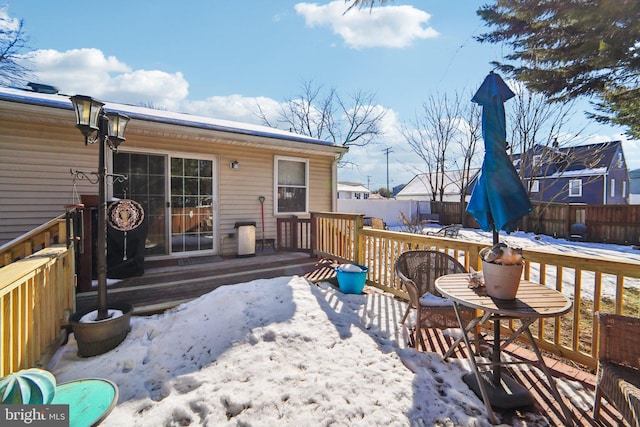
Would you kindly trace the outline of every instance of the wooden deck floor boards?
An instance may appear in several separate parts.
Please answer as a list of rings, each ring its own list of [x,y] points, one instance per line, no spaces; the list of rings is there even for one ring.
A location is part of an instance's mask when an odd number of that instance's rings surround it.
[[[159,312],[183,302],[196,298],[218,287],[252,280],[293,275],[303,275],[314,282],[332,279],[335,283],[334,263],[327,260],[319,260],[300,253],[276,253],[250,258],[226,259],[221,262],[179,266],[175,261],[155,261],[149,264],[143,276],[125,279],[109,287],[108,301],[125,301],[133,304],[137,314],[147,314]],[[586,394],[585,400],[577,403],[563,397],[571,412],[575,426],[617,427],[626,425],[617,411],[605,401],[601,413],[601,421],[594,420],[592,414],[593,395],[595,388],[595,376],[591,373],[554,359],[548,359],[548,366],[554,377],[584,389]],[[539,369],[524,370],[513,367],[505,370],[533,394],[535,401],[534,411],[546,415],[554,426],[562,426],[562,411],[550,392],[545,377]],[[421,335],[420,344],[421,350],[435,352],[443,356],[453,341],[438,330],[424,330]],[[518,344],[510,344],[505,353],[531,360],[536,359],[533,352]],[[77,309],[86,308],[96,304],[97,292],[92,292],[77,294]],[[514,418],[514,413],[498,412],[507,421]],[[466,353],[457,350],[453,357],[466,357]]]
[[[555,380],[560,379],[575,387],[584,389],[584,397],[575,402],[568,398],[560,391],[564,402],[568,407],[572,415],[572,420],[575,426],[613,427],[628,426],[622,419],[618,411],[604,400],[600,420],[593,420],[593,396],[595,392],[595,374],[582,369],[572,366],[557,359],[544,356],[546,364]],[[505,372],[531,392],[535,401],[534,407],[526,409],[536,413],[543,414],[549,419],[553,426],[564,426],[563,413],[560,406],[553,397],[546,378],[541,370],[535,368],[523,369],[516,366],[505,368]],[[430,351],[443,355],[452,343],[452,339],[443,335],[440,330],[422,330],[419,348],[423,351]],[[532,360],[536,360],[535,353],[522,345],[511,343],[504,352],[511,357]],[[494,410],[503,417],[506,425],[512,425],[509,421],[516,416],[515,412]],[[466,353],[457,350],[453,357],[466,358]]]

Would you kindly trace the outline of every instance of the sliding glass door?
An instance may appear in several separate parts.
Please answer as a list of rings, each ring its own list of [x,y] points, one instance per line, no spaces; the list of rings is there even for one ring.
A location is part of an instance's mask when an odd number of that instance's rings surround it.
[[[113,188],[113,196],[119,198],[130,198],[142,204],[145,210],[147,233],[145,244],[145,255],[168,255],[172,253],[179,253],[217,250],[215,227],[216,221],[214,185],[215,163],[213,159],[192,158],[153,154],[120,152],[113,157],[114,173],[126,175],[128,179],[123,182],[115,182]]]
[[[167,233],[166,209],[167,205],[166,186],[166,175],[167,155],[152,155],[148,154],[119,152],[113,156],[113,169],[115,174],[125,175],[127,179],[121,182],[115,181],[113,187],[113,196],[117,198],[127,198],[135,200],[143,206],[145,213],[145,225],[147,229],[145,244],[145,255],[164,255],[169,253]]]
[[[175,157],[170,160],[171,206],[171,249],[173,253],[207,250],[214,249],[214,237],[213,180],[213,161],[200,159]]]

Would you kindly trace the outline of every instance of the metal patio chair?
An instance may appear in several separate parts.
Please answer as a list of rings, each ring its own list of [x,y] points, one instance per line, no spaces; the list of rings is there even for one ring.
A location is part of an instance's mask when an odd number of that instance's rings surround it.
[[[402,320],[403,325],[411,310],[416,309],[416,317],[414,339],[415,347],[419,348],[419,336],[422,328],[434,328],[443,329],[460,327],[451,301],[442,297],[435,289],[435,281],[438,277],[449,274],[466,272],[465,268],[456,260],[444,252],[428,250],[414,250],[404,252],[395,261],[395,271],[409,294],[410,302]],[[463,319],[466,323],[475,317],[475,310],[468,308],[460,307]],[[476,333],[476,344],[478,338]]]

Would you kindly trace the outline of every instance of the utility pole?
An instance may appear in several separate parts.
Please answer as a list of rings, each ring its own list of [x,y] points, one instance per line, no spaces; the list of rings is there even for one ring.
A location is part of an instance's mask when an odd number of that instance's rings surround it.
[[[370,189],[370,180],[371,176],[369,174],[367,177],[367,189],[371,190]]]
[[[388,193],[390,191],[389,184],[389,153],[393,152],[393,149],[389,147],[385,148],[387,149],[382,150],[386,155],[386,187]]]

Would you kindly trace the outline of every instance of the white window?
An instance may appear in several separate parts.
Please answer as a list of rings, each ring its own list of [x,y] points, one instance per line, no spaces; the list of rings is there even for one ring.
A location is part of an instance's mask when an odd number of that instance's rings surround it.
[[[280,214],[284,213],[291,214],[300,214],[308,212],[308,159],[275,156],[275,197],[277,201],[275,208],[275,213]]]
[[[580,179],[573,179],[569,181],[569,197],[581,197],[582,195],[582,180]]]
[[[540,191],[539,188],[539,180],[532,180],[531,183],[531,190],[529,190],[533,193],[536,193]]]
[[[534,155],[533,158],[532,165],[535,166],[539,164],[541,160],[541,155]]]
[[[615,183],[616,185],[615,179],[612,178],[610,181],[610,195],[611,197],[615,197]]]
[[[622,183],[622,197],[625,198],[627,197],[627,183],[628,182],[624,181]]]

